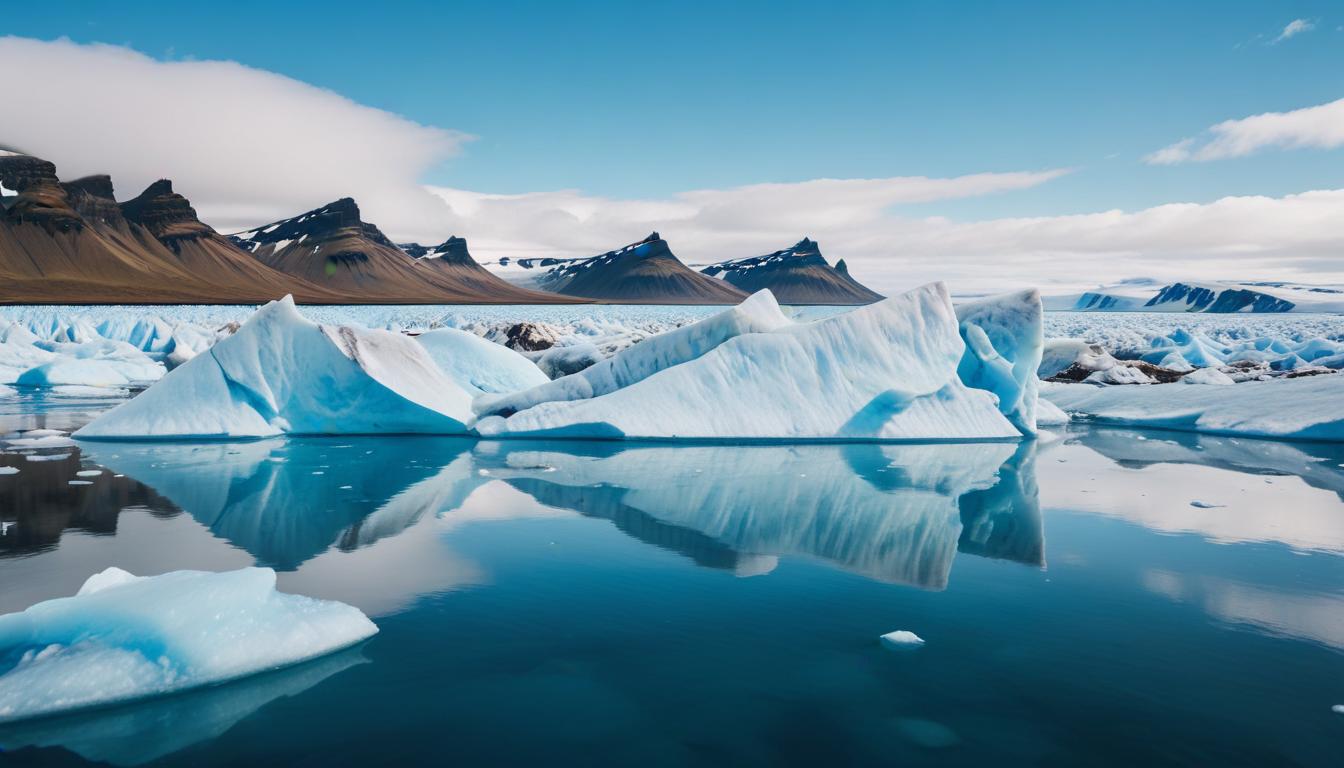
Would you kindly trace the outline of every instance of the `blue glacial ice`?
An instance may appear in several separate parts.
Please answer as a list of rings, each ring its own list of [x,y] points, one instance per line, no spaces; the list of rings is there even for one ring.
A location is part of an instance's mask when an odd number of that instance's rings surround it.
[[[137,577],[114,567],[90,577],[75,596],[44,601],[22,612],[0,616],[0,723],[119,703],[216,684],[310,660],[359,643],[378,631],[361,611],[341,603],[276,592],[274,570],[253,567],[225,573],[178,571],[151,577]]]

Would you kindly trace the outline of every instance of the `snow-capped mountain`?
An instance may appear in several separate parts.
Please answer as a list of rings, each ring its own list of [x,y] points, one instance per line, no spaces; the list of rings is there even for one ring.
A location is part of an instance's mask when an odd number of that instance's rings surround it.
[[[548,296],[516,287],[490,274],[472,261],[463,240],[455,237],[432,249],[415,243],[397,246],[373,224],[362,220],[358,205],[352,198],[343,198],[304,214],[230,236],[234,243],[269,266],[334,291],[353,302],[428,303],[480,302],[495,303],[531,303],[548,301]]]
[[[700,267],[700,271],[709,276],[719,278],[747,293],[769,288],[781,304],[808,304],[831,305],[868,304],[884,298],[861,284],[849,275],[842,260],[834,268],[822,257],[818,244],[807,237],[791,247],[761,256],[725,261]]]
[[[746,293],[722,281],[714,279],[690,269],[672,253],[666,241],[655,232],[642,240],[594,257],[575,259],[532,258],[512,260],[505,259],[485,265],[496,274],[517,284],[528,284],[547,291],[571,296],[608,301],[673,304],[704,304],[735,303],[745,298]]]
[[[1230,282],[1184,281],[1167,283],[1146,278],[1135,278],[1081,293],[1045,297],[1046,309],[1058,311],[1105,311],[1198,312],[1221,313],[1344,312],[1344,288],[1333,286],[1315,286],[1276,281],[1248,282]]]

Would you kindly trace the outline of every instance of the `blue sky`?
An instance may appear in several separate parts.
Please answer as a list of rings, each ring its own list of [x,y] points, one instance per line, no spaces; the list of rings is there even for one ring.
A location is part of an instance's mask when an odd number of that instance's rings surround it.
[[[1021,215],[1149,205],[1174,198],[1201,200],[1229,194],[1280,194],[1334,183],[1344,171],[1344,153],[1267,155],[1216,164],[1155,169],[1138,161],[1146,153],[1227,118],[1328,102],[1344,94],[1344,10],[1338,3],[1257,2],[1019,3],[992,2],[722,3],[542,2],[380,3],[330,1],[312,4],[245,2],[179,4],[166,13],[160,3],[24,3],[5,9],[4,31],[27,36],[121,43],[160,58],[232,59],[337,91],[356,101],[477,136],[461,156],[430,172],[427,181],[496,192],[575,188],[602,195],[643,196],[770,181],[909,175],[947,176],[978,172],[1073,167],[1073,177],[1026,193],[962,202],[974,214]],[[1320,19],[1319,29],[1272,46],[1264,43],[1293,18]]]
[[[1152,165],[1143,156],[1222,121],[1325,104],[1344,96],[1344,7],[1337,2],[853,2],[811,3],[457,2],[351,3],[332,0],[320,3],[182,3],[168,11],[159,3],[24,3],[5,9],[0,34],[123,45],[162,60],[230,60],[337,92],[355,102],[475,137],[454,157],[425,169],[420,181],[479,192],[516,193],[571,189],[615,199],[660,198],[691,190],[826,178],[953,177],[965,174],[1073,169],[1062,178],[1015,192],[906,204],[906,215],[975,219],[1066,215],[1254,195],[1277,197],[1339,186],[1344,174],[1344,149],[1264,151],[1213,162]],[[1271,41],[1295,18],[1313,28],[1276,43]]]

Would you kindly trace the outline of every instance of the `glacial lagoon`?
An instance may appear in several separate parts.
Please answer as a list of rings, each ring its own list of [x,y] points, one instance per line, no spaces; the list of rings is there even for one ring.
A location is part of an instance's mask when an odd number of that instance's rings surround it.
[[[686,445],[382,436],[189,443],[79,442],[63,447],[3,449],[0,478],[0,614],[73,593],[92,574],[113,565],[141,575],[184,569],[221,571],[256,564],[278,570],[280,590],[353,604],[374,619],[381,632],[361,646],[307,664],[177,696],[0,728],[0,764],[227,765],[262,761],[323,765],[386,763],[779,764],[1330,764],[1344,740],[1344,613],[1344,448],[1328,445],[1076,426],[1037,441],[898,445]],[[120,400],[27,394],[3,401],[0,432],[46,428],[71,431]],[[917,633],[924,646],[892,651],[877,638],[896,629]]]

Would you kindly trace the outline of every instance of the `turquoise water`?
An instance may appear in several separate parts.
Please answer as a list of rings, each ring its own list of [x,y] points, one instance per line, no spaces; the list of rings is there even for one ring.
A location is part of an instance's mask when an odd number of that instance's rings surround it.
[[[485,442],[437,438],[330,438],[206,444],[88,443],[35,456],[9,449],[0,462],[21,470],[0,480],[0,613],[73,593],[90,574],[114,564],[141,575],[182,568],[220,570],[258,563],[279,570],[281,590],[346,601],[368,612],[382,631],[360,647],[324,660],[197,693],[0,730],[2,764],[231,765],[502,764],[1263,765],[1337,765],[1344,739],[1344,648],[1344,452],[1338,447],[1120,430],[1078,429],[1038,443],[875,446],[684,446],[562,442]],[[32,397],[0,406],[0,428],[76,427],[109,402]],[[880,645],[881,633],[914,630],[927,644],[898,653]],[[89,486],[69,486],[77,470],[106,468]]]

